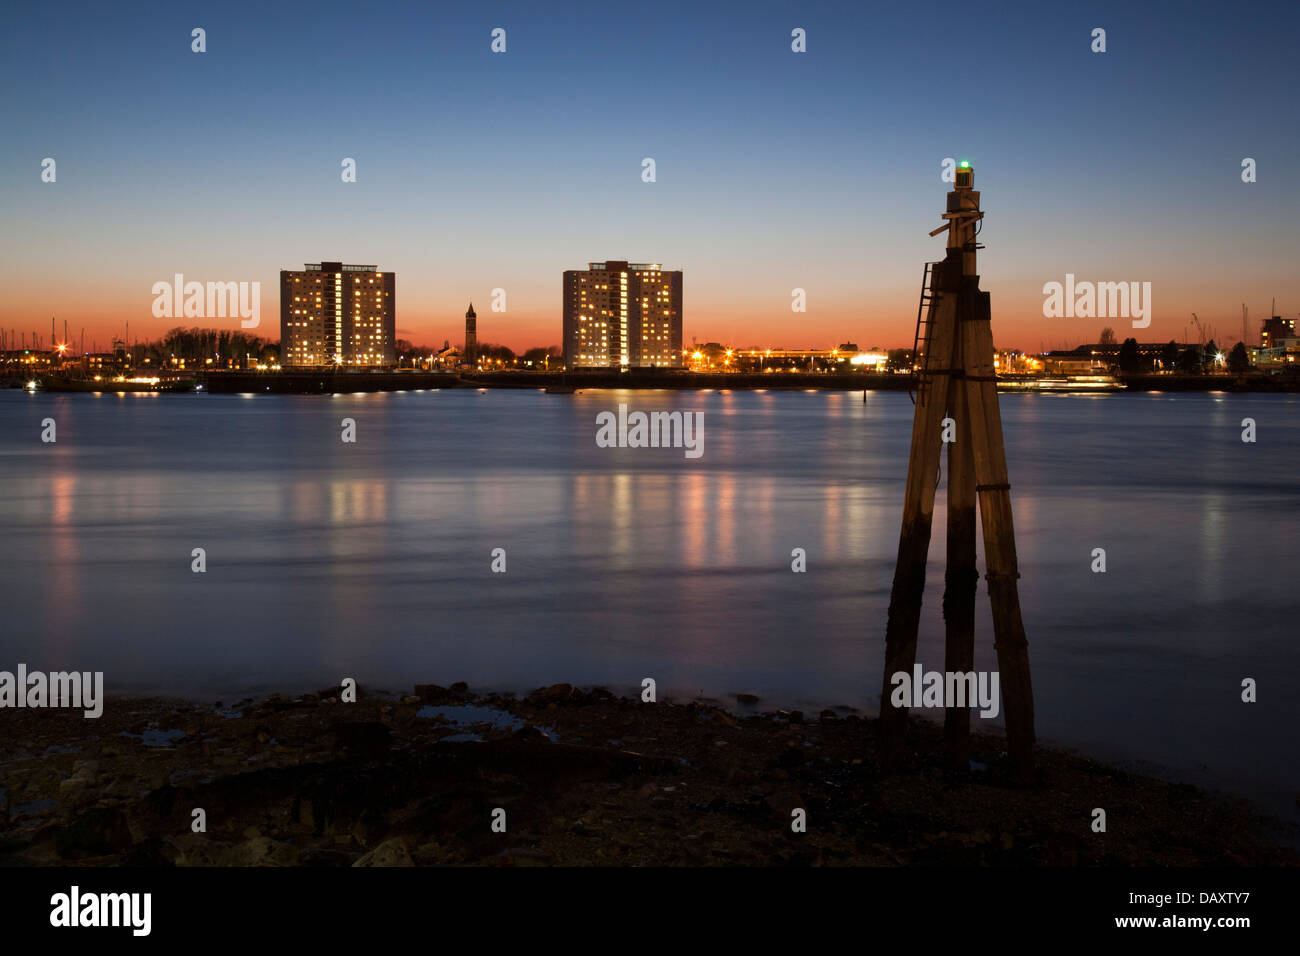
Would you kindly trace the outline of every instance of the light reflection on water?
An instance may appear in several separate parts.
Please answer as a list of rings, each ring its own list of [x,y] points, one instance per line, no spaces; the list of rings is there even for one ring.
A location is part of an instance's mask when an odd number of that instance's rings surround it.
[[[469,390],[331,397],[119,396],[0,394],[0,578],[6,583],[0,667],[104,670],[109,689],[214,697],[323,688],[347,676],[393,691],[423,681],[522,690],[563,680],[631,692],[648,675],[669,695],[757,693],[767,705],[875,707],[913,407],[902,394],[815,392],[587,392],[570,396]],[[1165,395],[1004,395],[1002,399],[1040,736],[1101,756],[1155,763],[1175,775],[1251,794],[1292,812],[1299,783],[1293,742],[1300,727],[1300,656],[1295,643],[1300,405],[1295,396]],[[705,456],[687,460],[680,449],[599,449],[594,442],[596,414],[625,402],[633,409],[704,411]],[[942,666],[942,518],[937,522],[918,659],[929,668]],[[976,666],[994,667],[986,597],[981,593]],[[1241,678],[1260,680],[1260,703],[1239,702]],[[58,443],[42,445],[39,421],[58,420]],[[1241,418],[1259,422],[1259,442],[1240,442]],[[341,418],[357,420],[357,444],[339,441]],[[1107,549],[1107,574],[1088,571],[1095,547]],[[192,548],[206,549],[207,574],[190,573]],[[790,572],[793,548],[807,550],[807,574]],[[495,547],[507,550],[507,573],[489,572]]]

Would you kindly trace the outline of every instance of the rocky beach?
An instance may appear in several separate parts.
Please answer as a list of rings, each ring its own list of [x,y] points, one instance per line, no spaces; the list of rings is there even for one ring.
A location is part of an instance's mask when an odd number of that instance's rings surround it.
[[[820,713],[764,712],[758,700],[642,703],[603,690],[554,685],[521,697],[474,693],[464,685],[417,685],[409,696],[361,693],[355,703],[340,702],[339,691],[204,705],[156,698],[109,700],[100,719],[54,710],[8,711],[0,751],[0,863],[9,866],[393,866],[407,865],[876,866],[1295,866],[1300,856],[1284,847],[1283,824],[1260,816],[1249,804],[1182,784],[1158,781],[1043,748],[1033,786],[1013,787],[1005,771],[1002,738],[974,733],[969,772],[944,773],[940,727],[913,719],[906,761],[886,775],[876,761],[876,721],[845,707]],[[1106,809],[1107,832],[1093,832],[1093,808]],[[791,829],[802,809],[807,832]]]

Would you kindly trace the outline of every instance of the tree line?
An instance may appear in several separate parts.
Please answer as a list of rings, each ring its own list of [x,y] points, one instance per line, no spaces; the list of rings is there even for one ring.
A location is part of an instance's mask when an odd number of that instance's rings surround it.
[[[224,364],[229,360],[244,361],[246,356],[255,357],[262,361],[274,361],[278,359],[279,347],[278,343],[236,330],[225,330],[175,327],[156,341],[130,347],[118,341],[114,348],[115,354],[125,356],[129,351],[134,362],[148,359],[159,366],[174,359],[201,363],[210,358],[217,364]]]
[[[1222,360],[1228,371],[1241,374],[1250,368],[1249,353],[1244,343],[1239,341],[1221,361],[1218,345],[1212,339],[1202,347],[1190,346],[1182,347],[1175,341],[1170,341],[1162,350],[1158,358],[1141,352],[1135,338],[1128,338],[1121,344],[1117,358],[1118,369],[1125,373],[1140,373],[1152,371],[1158,367],[1163,370],[1173,370],[1187,374],[1197,374],[1217,368]]]

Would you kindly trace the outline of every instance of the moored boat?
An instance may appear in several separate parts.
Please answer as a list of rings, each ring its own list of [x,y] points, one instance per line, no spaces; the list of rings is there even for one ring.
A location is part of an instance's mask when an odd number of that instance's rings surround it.
[[[1000,391],[1059,391],[1074,392],[1097,391],[1113,391],[1120,390],[1124,387],[1122,382],[1112,375],[1101,373],[1089,374],[1057,375],[1048,376],[1020,375],[998,376],[997,386]]]
[[[180,377],[107,375],[81,376],[54,374],[47,374],[39,378],[39,386],[42,390],[54,392],[132,392],[163,393],[192,391],[197,383],[194,377]]]

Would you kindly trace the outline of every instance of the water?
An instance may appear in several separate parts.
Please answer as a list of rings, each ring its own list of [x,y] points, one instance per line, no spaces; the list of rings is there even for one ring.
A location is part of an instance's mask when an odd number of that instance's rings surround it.
[[[589,392],[572,396],[471,389],[333,397],[0,394],[0,668],[103,670],[109,693],[159,693],[210,700],[335,687],[344,676],[383,690],[466,679],[475,688],[523,690],[562,681],[631,693],[652,676],[664,696],[759,694],[765,706],[876,708],[913,408],[904,394],[819,392]],[[1040,738],[1103,758],[1249,796],[1291,817],[1299,789],[1300,661],[1295,627],[1300,556],[1300,397],[1288,395],[1002,395],[1002,401]],[[632,409],[704,411],[704,457],[688,460],[681,449],[603,449],[595,446],[596,415],[625,401]],[[942,520],[937,521],[918,657],[927,668],[942,669]],[[995,669],[986,594],[977,608],[977,668]],[[1242,678],[1259,681],[1259,703],[1240,702]],[[806,548],[808,573],[791,573],[793,548]],[[342,418],[356,419],[357,443],[340,442]],[[57,443],[39,441],[44,417],[57,420]],[[1258,422],[1258,442],[1240,441],[1242,418]],[[191,573],[192,548],[206,549],[207,573]],[[1091,573],[1092,549],[1106,549],[1107,573]],[[490,572],[493,549],[505,549],[507,573]]]

